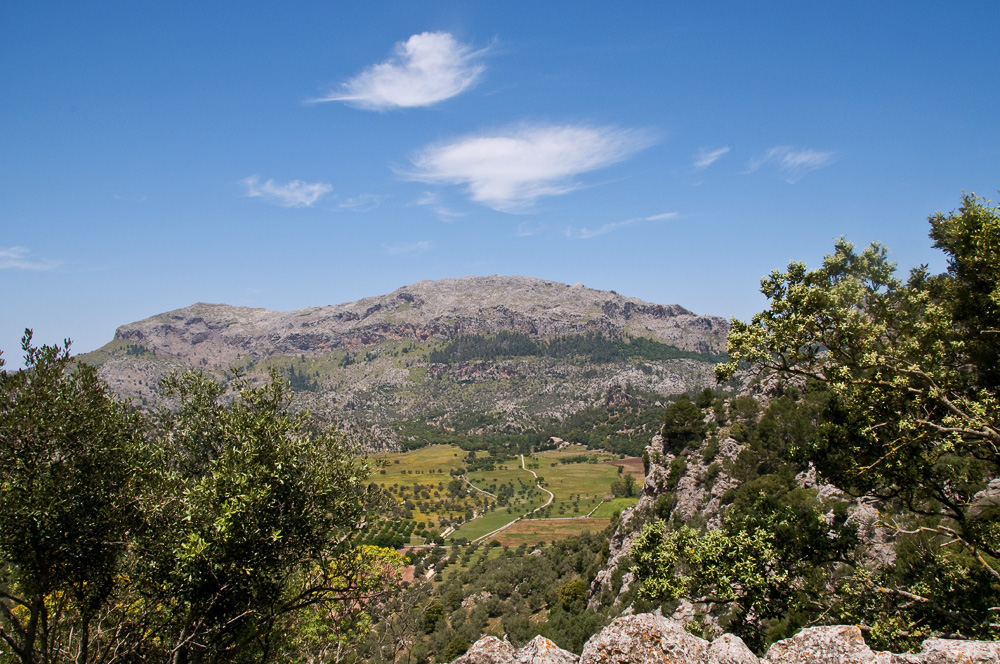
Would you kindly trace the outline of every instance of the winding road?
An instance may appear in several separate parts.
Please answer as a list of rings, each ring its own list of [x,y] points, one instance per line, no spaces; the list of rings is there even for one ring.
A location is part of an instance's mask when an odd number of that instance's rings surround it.
[[[525,464],[524,455],[520,454],[521,458],[522,468],[533,475],[536,480],[536,488],[549,494],[549,500],[543,505],[530,512],[526,513],[525,515],[534,513],[549,506],[554,501],[554,494],[541,486],[541,485],[538,481],[538,476],[533,470],[527,469]]]

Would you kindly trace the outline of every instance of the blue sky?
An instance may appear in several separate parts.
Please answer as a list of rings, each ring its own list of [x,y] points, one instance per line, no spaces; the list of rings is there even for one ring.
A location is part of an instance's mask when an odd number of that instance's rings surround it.
[[[200,301],[286,310],[351,301],[425,279],[494,274],[517,274],[586,285],[709,314],[747,318],[766,304],[758,293],[759,277],[797,258],[815,265],[841,234],[860,245],[876,240],[887,244],[901,267],[945,265],[926,237],[928,214],[955,209],[964,190],[996,199],[1000,181],[999,2],[882,2],[420,2],[263,3],[7,2],[0,8],[0,350],[17,366],[21,330],[34,327],[37,342],[72,338],[79,353],[111,340],[116,326]]]

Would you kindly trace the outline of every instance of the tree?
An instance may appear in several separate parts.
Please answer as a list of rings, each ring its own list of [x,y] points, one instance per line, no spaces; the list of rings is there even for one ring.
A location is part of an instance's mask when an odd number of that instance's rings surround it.
[[[667,408],[663,416],[663,423],[661,434],[664,440],[664,452],[679,454],[687,446],[702,439],[707,429],[702,410],[692,402],[687,395],[683,395]]]
[[[98,661],[108,656],[106,639],[94,627],[120,588],[126,545],[140,524],[140,506],[136,500],[137,484],[142,474],[143,425],[140,418],[112,396],[91,367],[71,362],[68,340],[61,346],[33,347],[31,330],[27,330],[22,340],[26,368],[13,372],[0,372],[0,637],[12,653],[24,664],[69,660]]]
[[[611,487],[612,495],[619,496],[629,497],[633,496],[635,488],[635,479],[630,473],[625,473],[620,475],[617,479],[613,481]]]
[[[947,273],[931,276],[925,266],[912,270],[906,283],[897,279],[886,249],[876,243],[860,253],[843,238],[815,271],[798,261],[762,280],[762,290],[771,305],[748,323],[733,320],[728,342],[729,361],[716,368],[721,381],[744,369],[752,374],[794,377],[823,384],[833,393],[820,434],[789,450],[799,459],[813,463],[824,478],[852,494],[878,497],[899,516],[887,524],[899,534],[933,534],[949,551],[962,546],[992,581],[981,592],[1000,600],[1000,511],[997,507],[998,492],[986,485],[1000,474],[1000,273],[1000,209],[970,193],[956,212],[931,216],[931,238],[949,256]],[[938,609],[932,631],[982,635],[990,633],[990,614],[964,614],[961,606],[945,600],[945,587],[924,586],[875,588],[900,600]]]
[[[835,579],[852,565],[857,544],[856,524],[848,521],[847,502],[801,487],[796,477],[804,468],[780,459],[784,441],[804,439],[809,427],[793,426],[787,431],[777,431],[774,420],[793,422],[807,418],[812,404],[791,404],[787,396],[772,401],[763,419],[754,425],[747,447],[737,458],[726,463],[726,472],[737,485],[722,497],[726,506],[720,525],[710,530],[660,521],[648,525],[632,545],[631,554],[640,598],[669,603],[685,598],[693,604],[696,616],[742,637],[754,649],[761,653],[769,643],[782,638],[828,613]]]
[[[236,394],[227,399],[222,386],[197,373],[187,373],[165,381],[166,394],[178,399],[178,408],[160,413],[156,450],[158,466],[148,518],[157,536],[145,542],[140,560],[146,595],[165,607],[163,638],[175,663],[240,659],[270,660],[291,646],[280,638],[303,610],[319,606],[349,606],[371,593],[385,591],[384,585],[370,586],[370,557],[357,554],[355,538],[366,522],[366,515],[381,505],[382,493],[368,481],[368,467],[354,456],[354,451],[336,431],[311,432],[306,414],[290,412],[290,389],[274,375],[259,388],[243,377],[235,380]]]
[[[0,373],[0,635],[3,661],[42,664],[72,660],[81,664],[141,660],[180,663],[289,658],[335,661],[366,627],[368,602],[398,587],[399,555],[356,545],[367,514],[381,506],[382,492],[368,481],[368,467],[336,431],[313,432],[306,415],[289,411],[290,389],[274,375],[260,387],[238,377],[235,395],[200,374],[188,373],[165,381],[165,393],[176,398],[176,408],[160,414],[154,426],[113,396],[92,367],[72,362],[68,344],[33,348],[29,331],[23,341],[25,369]],[[322,631],[337,648],[317,649],[316,631]]]

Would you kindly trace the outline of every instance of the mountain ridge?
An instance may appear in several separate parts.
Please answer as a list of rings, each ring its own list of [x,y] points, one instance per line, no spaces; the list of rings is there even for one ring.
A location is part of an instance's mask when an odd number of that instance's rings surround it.
[[[353,427],[390,429],[400,420],[451,411],[505,411],[494,423],[496,430],[529,431],[535,418],[558,419],[606,400],[612,390],[625,387],[665,396],[703,386],[711,380],[711,364],[723,353],[728,324],[722,317],[698,315],[679,305],[656,304],[606,291],[529,277],[495,275],[419,281],[386,294],[338,304],[283,311],[200,302],[120,326],[111,343],[80,358],[94,365],[116,393],[151,407],[159,404],[158,379],[172,372],[193,368],[230,381],[234,369],[260,379],[273,369],[290,380],[301,405],[336,422],[353,421]],[[570,339],[571,357],[488,355],[472,362],[430,363],[431,351],[437,356],[458,338],[488,339],[513,334],[536,343]],[[629,350],[629,354],[596,357],[592,348],[603,339]],[[637,339],[661,352],[652,354],[638,346]],[[386,433],[387,446],[394,446],[392,433]]]

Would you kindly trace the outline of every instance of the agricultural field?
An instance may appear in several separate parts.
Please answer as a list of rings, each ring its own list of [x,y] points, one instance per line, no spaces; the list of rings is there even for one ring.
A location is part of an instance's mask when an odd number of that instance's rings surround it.
[[[605,518],[610,519],[614,514],[619,513],[625,509],[634,505],[638,502],[638,497],[617,497],[600,505],[590,516],[594,519],[598,519]]]
[[[504,546],[516,547],[522,544],[533,546],[543,543],[547,543],[586,533],[600,533],[611,524],[611,518],[567,518],[569,519],[533,520],[521,520],[497,535],[492,539]]]
[[[603,502],[612,498],[611,485],[619,476],[619,468],[611,463],[619,461],[613,454],[590,450],[582,446],[571,446],[560,450],[543,451],[526,458],[528,468],[535,471],[543,481],[543,486],[556,495],[551,505],[534,514],[531,518],[554,518],[586,516]]]
[[[630,457],[623,459],[615,459],[605,462],[610,464],[623,467],[624,472],[631,474],[636,481],[640,486],[645,476],[645,471],[643,465],[642,457]]]
[[[619,459],[614,455],[577,446],[539,452],[533,455],[486,463],[454,445],[434,445],[403,453],[378,455],[382,466],[373,478],[396,500],[396,509],[376,530],[371,542],[389,546],[421,545],[429,542],[492,540],[517,544],[540,542],[603,529],[612,515],[635,502],[635,498],[615,497],[612,493],[613,484],[626,474],[641,474],[633,489],[637,492],[641,485],[642,459]],[[488,535],[505,526],[510,526],[493,537]]]
[[[395,502],[395,509],[380,529],[380,534],[390,530],[390,522],[412,522],[416,524],[400,545],[418,545],[434,539],[453,523],[459,523],[484,510],[492,501],[486,494],[466,491],[467,485],[455,474],[464,469],[463,457],[467,454],[455,445],[434,445],[403,453],[376,455],[373,459],[384,465],[373,473],[373,480],[389,493]]]

